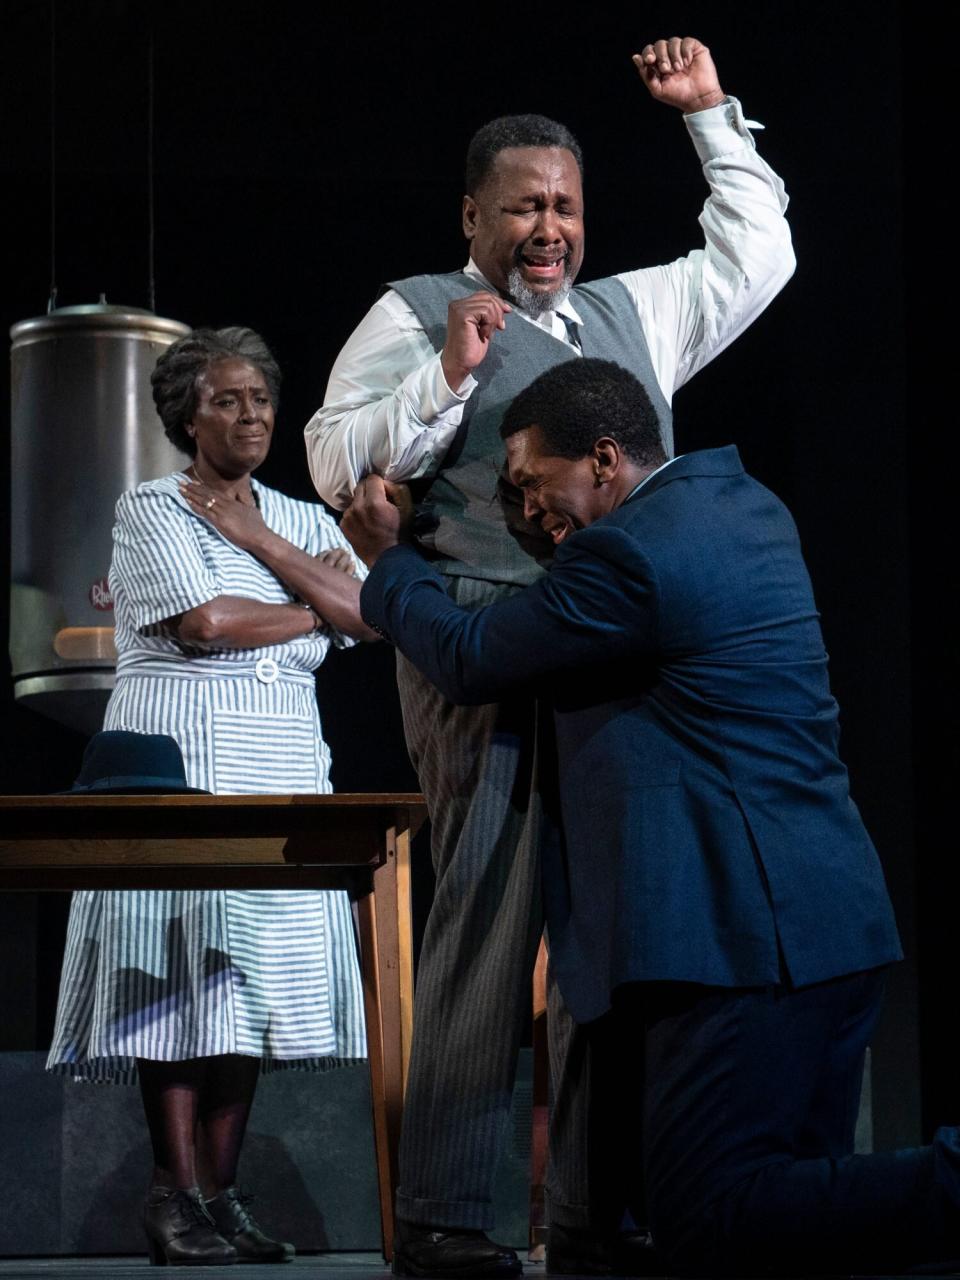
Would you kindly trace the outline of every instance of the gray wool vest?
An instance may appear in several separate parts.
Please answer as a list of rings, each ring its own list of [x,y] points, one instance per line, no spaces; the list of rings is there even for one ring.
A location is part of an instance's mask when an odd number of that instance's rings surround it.
[[[466,403],[461,424],[435,476],[418,493],[418,540],[444,574],[520,586],[538,578],[552,551],[552,543],[522,520],[522,496],[504,478],[505,446],[498,433],[504,413],[514,397],[538,375],[565,360],[579,358],[571,348],[542,329],[517,317],[493,338],[486,357],[474,372],[478,385]],[[579,332],[583,355],[613,360],[635,374],[647,390],[659,420],[667,455],[672,457],[672,414],[654,375],[647,344],[633,301],[620,281],[610,278],[575,287],[570,297],[583,322]],[[448,303],[477,291],[478,281],[460,272],[413,277],[390,285],[413,310],[438,354],[445,342]]]

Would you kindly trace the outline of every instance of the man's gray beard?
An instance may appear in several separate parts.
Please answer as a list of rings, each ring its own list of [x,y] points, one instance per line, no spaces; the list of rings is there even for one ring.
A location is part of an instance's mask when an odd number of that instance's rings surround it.
[[[509,296],[521,310],[537,318],[547,311],[556,311],[567,298],[573,283],[565,269],[564,279],[559,288],[552,292],[542,292],[534,290],[524,281],[520,267],[514,267],[510,272],[507,280]]]

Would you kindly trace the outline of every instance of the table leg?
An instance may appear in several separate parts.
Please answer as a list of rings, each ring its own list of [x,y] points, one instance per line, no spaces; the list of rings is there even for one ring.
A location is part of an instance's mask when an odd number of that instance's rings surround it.
[[[362,966],[384,1256],[391,1261],[394,1229],[394,1202],[398,1173],[398,1153],[403,1094],[412,1028],[412,947],[409,886],[409,831],[403,826],[387,832],[386,861],[373,875],[373,891],[359,902]]]

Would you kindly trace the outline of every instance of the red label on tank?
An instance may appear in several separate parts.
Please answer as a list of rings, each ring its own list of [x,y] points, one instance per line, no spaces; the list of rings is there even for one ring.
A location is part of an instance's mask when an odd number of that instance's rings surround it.
[[[106,578],[102,577],[91,585],[89,593],[89,600],[95,609],[103,611],[113,611],[113,598]]]

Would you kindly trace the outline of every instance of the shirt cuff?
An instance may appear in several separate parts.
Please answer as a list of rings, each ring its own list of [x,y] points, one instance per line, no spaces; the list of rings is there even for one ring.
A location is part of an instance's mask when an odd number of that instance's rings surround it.
[[[764,128],[755,121],[746,122],[740,101],[734,97],[728,96],[715,107],[683,116],[684,120],[700,161],[704,165],[721,156],[745,148],[756,149],[750,128]]]
[[[478,384],[473,375],[468,375],[459,389],[454,390],[449,387],[443,372],[440,353],[433,356],[418,372],[420,376],[420,403],[418,415],[424,423],[429,423],[446,412],[465,403]]]

